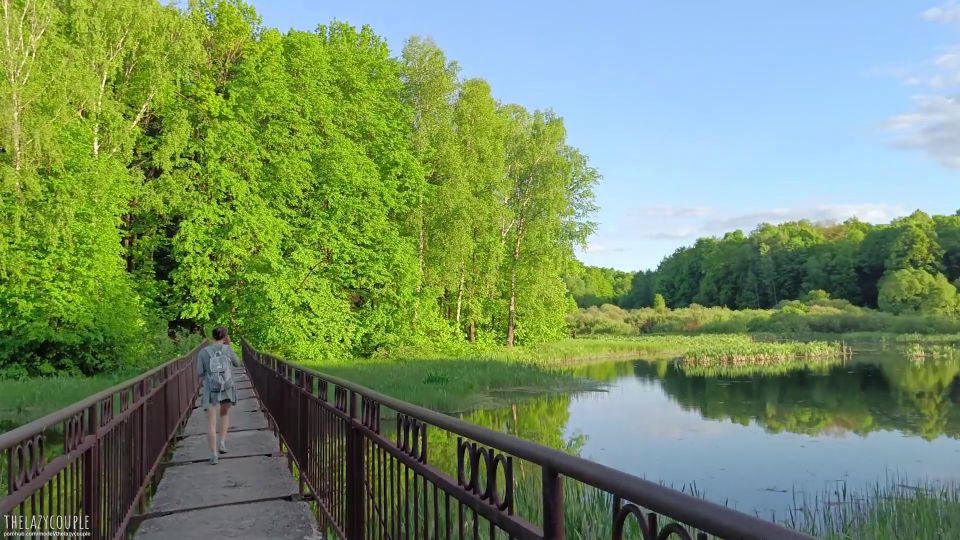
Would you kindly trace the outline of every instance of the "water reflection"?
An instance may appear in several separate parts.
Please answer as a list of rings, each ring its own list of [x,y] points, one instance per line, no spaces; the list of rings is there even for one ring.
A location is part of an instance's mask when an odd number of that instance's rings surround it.
[[[661,367],[645,362],[633,363],[634,374],[638,379],[658,382],[667,394],[686,409],[698,411],[705,419],[728,419],[744,426],[754,421],[773,433],[785,431],[806,434],[838,433],[851,432],[862,435],[878,430],[894,430],[932,440],[944,434],[954,438],[960,436],[960,424],[951,395],[956,396],[960,363],[955,360],[931,360],[915,362],[893,356],[856,359],[820,373],[803,370],[773,376],[759,375],[747,377],[710,377],[688,376],[675,364],[670,364],[664,372]]]
[[[679,487],[695,486],[710,499],[765,516],[784,516],[793,504],[793,490],[817,493],[841,480],[854,488],[868,486],[893,473],[912,479],[960,480],[960,374],[960,360],[940,359],[914,362],[897,355],[861,355],[835,365],[784,372],[705,376],[687,373],[677,363],[637,361],[595,365],[576,370],[579,375],[607,382],[607,392],[521,400],[510,408],[470,413],[468,420],[557,448],[561,448],[656,481]]]

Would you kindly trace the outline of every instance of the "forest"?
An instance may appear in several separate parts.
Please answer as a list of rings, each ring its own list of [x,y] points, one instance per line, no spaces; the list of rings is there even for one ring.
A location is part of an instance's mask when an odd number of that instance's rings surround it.
[[[169,336],[200,333],[218,323],[278,354],[309,360],[368,353],[400,344],[462,342],[521,344],[562,337],[572,303],[562,276],[572,273],[574,249],[592,232],[593,188],[600,176],[581,152],[567,143],[563,119],[553,112],[500,102],[483,79],[462,79],[457,65],[430,39],[412,37],[396,55],[372,29],[335,22],[308,32],[265,28],[254,9],[238,0],[194,0],[178,7],[151,0],[0,0],[4,39],[0,45],[0,359],[0,377],[57,373],[95,373],[156,352]]]
[[[691,246],[682,247],[662,260],[656,270],[631,273],[612,269],[580,266],[564,278],[580,308],[610,304],[626,308],[656,307],[658,300],[670,308],[684,308],[691,305],[720,306],[732,309],[768,309],[815,294],[896,315],[960,315],[960,298],[957,293],[960,276],[960,215],[930,215],[918,211],[887,224],[874,225],[853,219],[840,223],[789,222],[777,225],[762,224],[746,236],[741,230],[729,232],[719,238],[700,238]]]

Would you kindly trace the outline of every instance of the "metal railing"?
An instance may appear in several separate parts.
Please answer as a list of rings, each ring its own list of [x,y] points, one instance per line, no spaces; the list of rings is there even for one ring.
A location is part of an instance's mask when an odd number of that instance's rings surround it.
[[[344,380],[293,365],[243,343],[243,359],[253,384],[286,450],[291,467],[299,476],[301,490],[313,495],[315,512],[326,535],[344,538],[475,538],[562,539],[568,527],[573,536],[594,538],[693,539],[702,540],[712,537],[744,539],[801,539],[809,536],[593,462],[398,400]]]
[[[7,528],[6,535],[31,537],[30,533],[66,529],[65,520],[75,519],[68,527],[79,536],[97,540],[123,538],[134,512],[142,513],[147,498],[158,480],[156,473],[166,451],[194,404],[200,387],[194,364],[202,344],[186,355],[170,361],[135,378],[105,390],[61,410],[0,435],[0,464],[7,489],[0,491],[0,529]],[[30,528],[39,523],[40,530]]]

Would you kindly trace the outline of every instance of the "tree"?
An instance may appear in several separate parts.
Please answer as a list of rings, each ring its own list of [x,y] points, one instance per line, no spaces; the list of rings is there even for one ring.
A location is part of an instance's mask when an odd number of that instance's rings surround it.
[[[954,281],[960,277],[960,216],[934,216],[935,230],[939,244],[943,251],[943,255],[942,262],[945,275],[949,280]]]
[[[885,266],[887,270],[916,269],[932,272],[937,272],[941,267],[940,261],[942,254],[935,238],[935,233],[931,230],[925,230],[916,224],[907,224],[902,227],[892,245]]]
[[[506,145],[507,123],[492,95],[490,85],[480,78],[462,81],[454,112],[457,145],[461,160],[460,174],[470,194],[463,218],[469,222],[471,250],[460,263],[455,322],[461,329],[465,322],[467,338],[471,343],[477,340],[478,328],[494,317],[497,309],[496,303],[490,300],[496,296],[500,270],[505,254],[500,226],[506,221],[508,213],[502,198],[507,189],[506,160]],[[491,337],[497,334],[497,329],[487,326],[486,333]]]
[[[631,293],[633,274],[611,268],[587,267],[575,260],[572,270],[565,275],[565,280],[568,289],[579,307],[598,306],[604,304],[624,305],[629,302],[628,298]]]
[[[401,72],[407,100],[414,112],[411,139],[419,161],[423,166],[426,185],[414,210],[418,241],[419,265],[427,295],[444,306],[444,313],[450,318],[451,306],[457,302],[457,324],[461,307],[466,261],[472,250],[472,229],[469,216],[472,199],[472,187],[462,173],[457,143],[454,104],[458,86],[458,66],[453,62],[448,62],[445,55],[433,41],[415,36],[408,40],[401,55]]]
[[[593,186],[599,178],[597,171],[588,165],[586,157],[565,143],[565,131],[562,121],[551,112],[528,112],[520,107],[512,106],[505,109],[510,126],[507,142],[507,165],[509,189],[504,198],[508,218],[502,223],[501,232],[507,252],[505,273],[507,282],[505,298],[507,303],[506,342],[508,346],[514,346],[519,311],[525,318],[522,329],[524,339],[536,340],[559,335],[564,324],[563,317],[566,293],[560,274],[572,256],[572,246],[585,243],[593,225],[585,219],[593,210]]]
[[[654,296],[652,307],[659,312],[665,311],[667,309],[666,302],[662,294],[656,293]]]
[[[880,281],[878,302],[880,309],[894,314],[913,313],[956,315],[960,306],[960,299],[957,294],[957,290],[942,274],[932,275],[921,269],[901,269],[888,274]]]
[[[634,273],[631,280],[630,290],[626,297],[621,300],[620,305],[626,308],[631,308],[652,307],[654,299],[654,294],[656,287],[656,272],[648,270]]]

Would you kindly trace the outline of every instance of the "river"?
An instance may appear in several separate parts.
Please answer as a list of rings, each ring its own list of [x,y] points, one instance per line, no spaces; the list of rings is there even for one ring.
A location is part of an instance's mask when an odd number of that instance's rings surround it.
[[[805,497],[814,497],[845,486],[852,491],[868,491],[879,482],[911,484],[960,480],[960,360],[912,361],[894,353],[862,353],[833,366],[776,373],[724,376],[690,375],[673,362],[642,360],[595,365],[577,371],[581,375],[605,382],[605,391],[556,396],[518,399],[514,405],[499,410],[474,412],[464,415],[466,419],[548,445],[565,449],[596,461],[765,518],[783,519]]]

